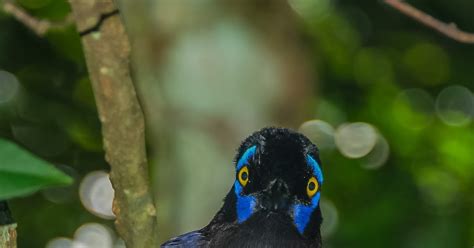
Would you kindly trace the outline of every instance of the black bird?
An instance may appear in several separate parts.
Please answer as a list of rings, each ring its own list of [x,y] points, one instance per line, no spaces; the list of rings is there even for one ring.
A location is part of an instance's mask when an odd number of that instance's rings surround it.
[[[5,200],[0,200],[0,226],[4,225],[8,225],[14,223],[12,216],[7,203]]]
[[[291,130],[283,128],[265,128],[254,133],[245,139],[238,150],[235,160],[236,172],[236,178],[232,188],[225,198],[223,206],[208,225],[201,229],[174,238],[161,245],[165,248],[190,247],[302,247],[321,248],[320,228],[322,221],[322,217],[319,204],[321,186],[323,182],[323,176],[320,165],[319,152],[316,146],[303,135]]]

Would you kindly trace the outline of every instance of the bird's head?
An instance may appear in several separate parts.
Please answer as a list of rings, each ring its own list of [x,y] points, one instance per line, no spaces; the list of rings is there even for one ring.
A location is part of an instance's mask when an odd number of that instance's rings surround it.
[[[310,238],[319,234],[319,228],[322,220],[319,205],[321,188],[323,181],[323,176],[320,165],[319,153],[316,146],[301,134],[284,128],[265,128],[251,135],[243,142],[238,151],[235,161],[236,175],[233,187],[226,200],[226,206],[235,208],[235,221],[240,224],[251,222],[256,218],[278,218],[284,221],[300,234],[305,237]]]

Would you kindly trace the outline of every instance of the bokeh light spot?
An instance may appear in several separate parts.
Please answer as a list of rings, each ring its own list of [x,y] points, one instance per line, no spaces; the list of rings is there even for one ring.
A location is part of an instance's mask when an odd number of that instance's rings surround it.
[[[100,224],[96,223],[89,223],[83,225],[76,230],[74,237],[74,243],[73,248],[112,248],[114,244],[114,240],[111,233],[108,228]]]
[[[8,103],[9,102],[16,96],[20,86],[19,87],[19,82],[16,76],[6,71],[0,70],[0,105],[4,103]]]
[[[82,180],[79,191],[80,198],[83,205],[87,209],[92,213],[100,217],[107,219],[112,219],[115,217],[112,211],[112,204],[114,196],[114,191],[110,182],[108,173],[101,171],[96,171],[90,173]]]
[[[390,148],[389,144],[383,135],[379,133],[377,136],[377,140],[375,145],[371,152],[365,156],[362,162],[362,167],[366,169],[377,169],[384,165],[387,161],[389,157],[390,152]]]
[[[414,130],[419,130],[424,128],[431,123],[433,118],[434,108],[434,101],[432,97],[425,91],[421,89],[408,89],[401,92],[396,98],[393,104],[393,115],[398,124],[406,128]]]
[[[452,126],[463,126],[469,124],[474,113],[474,98],[470,90],[462,86],[449,86],[441,91],[438,96],[436,100],[436,112],[439,118],[446,124]]]
[[[115,243],[114,248],[126,248],[126,245],[123,239],[119,238],[118,238]]]
[[[322,19],[330,14],[332,9],[332,5],[331,0],[287,0],[290,6],[296,13],[304,18],[310,19],[312,21],[317,21]]]
[[[359,85],[372,85],[384,83],[393,83],[394,75],[391,62],[387,56],[381,50],[373,48],[365,48],[367,49],[362,49],[357,53],[354,64],[354,74],[355,78]]]
[[[450,212],[454,211],[454,204],[459,197],[460,184],[458,179],[451,174],[445,171],[436,168],[430,167],[426,167],[419,170],[417,174],[417,183],[422,196],[427,203],[437,211],[446,212]]]
[[[42,191],[43,196],[48,200],[54,203],[58,203],[58,204],[72,201],[74,196],[77,189],[77,184],[75,183],[69,186],[48,188]],[[69,166],[60,164],[55,167],[59,169],[63,172],[75,179],[74,182],[76,182],[79,177],[79,175],[77,171],[73,168]]]
[[[321,198],[321,210],[323,217],[324,215],[324,220],[321,227],[321,234],[323,238],[326,238],[332,235],[336,230],[339,223],[339,216],[338,211],[336,207],[333,202],[325,198]]]
[[[418,43],[406,51],[406,52],[403,58],[403,62],[408,72],[412,77],[414,79],[420,83],[426,85],[436,85],[444,82],[449,77],[450,71],[450,65],[449,58],[444,50],[434,44],[428,43]]]
[[[324,120],[329,123],[338,124],[340,124],[346,122],[347,117],[345,112],[343,111],[337,106],[333,103],[329,101],[323,99],[318,102],[316,110],[316,116],[320,119]]]
[[[344,124],[340,126],[336,131],[335,139],[336,145],[341,153],[345,156],[351,158],[359,158],[364,156],[368,154],[374,147],[376,143],[377,139],[377,133],[374,127],[367,123],[359,122],[355,122],[357,123]]]
[[[47,243],[45,247],[48,248],[73,248],[73,240],[66,238],[60,237],[51,240]]]
[[[334,128],[328,123],[324,121],[320,120],[312,120],[305,122],[300,126],[299,131],[305,135],[314,143],[321,149],[330,149],[335,147],[334,136]]]

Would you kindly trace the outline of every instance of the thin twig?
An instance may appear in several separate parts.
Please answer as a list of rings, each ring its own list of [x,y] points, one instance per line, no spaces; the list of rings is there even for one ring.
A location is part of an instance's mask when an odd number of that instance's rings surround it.
[[[51,29],[60,29],[72,24],[74,20],[72,14],[69,14],[63,21],[59,22],[53,22],[48,20],[35,18],[34,16],[30,15],[27,11],[10,0],[4,0],[3,4],[3,8],[5,12],[10,14],[27,27],[39,36],[43,36]]]
[[[470,43],[474,44],[474,33],[466,32],[457,28],[457,26],[453,23],[448,24],[441,21],[421,11],[407,3],[402,1],[396,0],[384,0],[385,3],[394,8],[402,13],[423,24],[431,28],[436,30],[441,33],[450,38],[463,43]]]

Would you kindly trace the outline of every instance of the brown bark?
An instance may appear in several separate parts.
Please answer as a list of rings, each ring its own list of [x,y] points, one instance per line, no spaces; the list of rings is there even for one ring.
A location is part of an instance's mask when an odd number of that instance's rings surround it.
[[[0,247],[5,248],[15,248],[17,247],[16,240],[16,224],[9,224],[11,225],[6,225],[0,226]]]
[[[51,29],[60,29],[66,27],[72,23],[72,16],[68,15],[63,21],[59,22],[54,22],[44,19],[39,19],[29,14],[26,10],[22,8],[13,1],[11,0],[3,0],[3,9],[5,12],[10,14],[16,19],[39,36],[43,36]]]
[[[150,188],[145,146],[144,118],[130,73],[129,61],[130,51],[130,44],[122,22],[116,10],[116,6],[112,0],[70,0],[71,5],[78,29],[82,36],[82,43],[91,80],[101,123],[106,158],[111,167],[110,178],[115,190],[115,196],[113,209],[116,216],[116,229],[129,248],[138,247],[138,248],[157,247],[155,207],[153,203]]]

